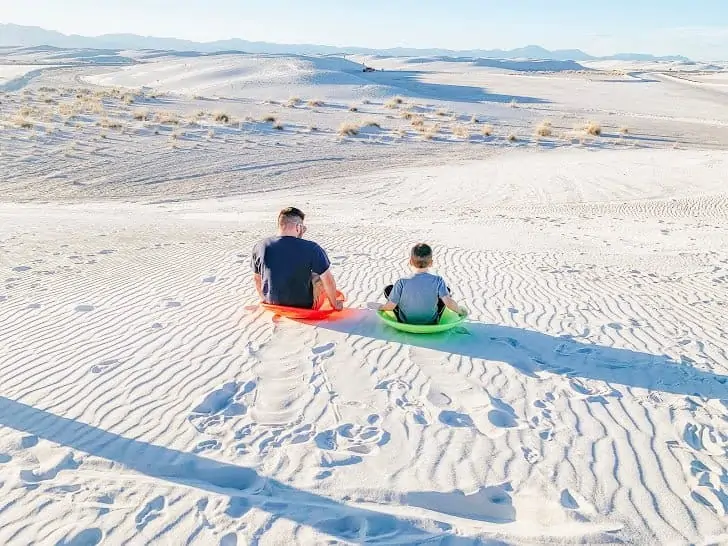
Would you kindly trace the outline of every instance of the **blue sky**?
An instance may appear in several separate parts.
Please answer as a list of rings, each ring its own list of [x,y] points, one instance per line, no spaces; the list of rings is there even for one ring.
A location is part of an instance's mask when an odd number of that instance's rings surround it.
[[[495,0],[369,0],[363,1],[327,0],[5,0],[0,0],[0,22],[34,25],[67,33],[94,35],[109,33],[132,33],[207,41],[233,37],[263,41],[377,47],[442,47],[456,49],[485,48],[512,48],[536,43],[548,48],[579,48],[598,55],[629,51],[659,54],[683,54],[696,59],[728,59],[728,0]]]

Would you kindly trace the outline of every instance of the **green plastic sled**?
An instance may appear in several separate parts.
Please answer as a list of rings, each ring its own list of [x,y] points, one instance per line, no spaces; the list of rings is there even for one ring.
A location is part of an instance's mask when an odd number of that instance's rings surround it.
[[[435,324],[425,325],[408,324],[397,321],[396,317],[392,311],[379,311],[377,314],[382,321],[389,326],[398,330],[410,333],[419,334],[431,334],[445,332],[461,324],[465,321],[466,317],[461,316],[449,309],[445,309],[439,323]]]

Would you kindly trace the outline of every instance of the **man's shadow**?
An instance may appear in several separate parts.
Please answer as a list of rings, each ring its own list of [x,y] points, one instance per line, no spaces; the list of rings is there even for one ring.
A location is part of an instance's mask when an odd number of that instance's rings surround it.
[[[364,508],[300,489],[261,475],[251,468],[231,464],[122,436],[79,421],[67,418],[0,396],[0,429],[7,427],[119,464],[128,469],[162,481],[229,497],[226,513],[229,517],[240,518],[253,508],[267,512],[275,519],[282,518],[345,542],[375,544],[444,544],[458,546],[502,543],[458,536],[452,532],[449,524],[432,519],[432,515],[399,517],[388,512],[386,503],[368,504],[377,508]],[[515,521],[516,514],[507,485],[486,487],[466,497],[461,491],[446,492],[420,491],[388,495],[401,508],[411,507],[498,525]],[[78,453],[70,453],[57,468],[46,472],[23,470],[20,474],[21,480],[30,486],[56,477],[60,470],[71,472],[82,464]]]
[[[659,355],[577,341],[573,336],[554,336],[527,329],[470,321],[455,329],[441,334],[412,334],[401,332],[385,325],[372,310],[365,309],[346,309],[333,320],[311,323],[318,327],[351,335],[424,348],[471,358],[507,363],[526,375],[533,376],[544,372],[663,392],[713,399],[728,398],[728,376],[701,370],[691,365],[673,360],[665,355]]]

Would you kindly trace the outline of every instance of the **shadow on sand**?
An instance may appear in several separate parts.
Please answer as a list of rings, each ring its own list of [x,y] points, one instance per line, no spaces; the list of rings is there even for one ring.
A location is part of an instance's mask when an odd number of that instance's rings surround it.
[[[253,507],[268,512],[275,519],[282,518],[314,529],[341,541],[372,544],[437,544],[459,546],[479,544],[503,544],[497,540],[491,542],[457,536],[451,533],[451,526],[428,517],[407,519],[388,514],[384,505],[381,511],[357,507],[287,485],[276,480],[259,475],[255,470],[128,438],[0,396],[0,426],[8,427],[95,456],[103,458],[150,477],[212,493],[230,496],[226,514],[234,518],[242,517]],[[407,505],[493,523],[507,523],[515,520],[515,513],[509,493],[502,487],[487,487],[468,497],[457,491],[449,493],[429,492],[411,492],[401,495],[399,506]],[[30,471],[24,471],[25,481],[36,482],[45,478]],[[78,468],[78,462],[70,460],[68,470]],[[427,524],[428,530],[421,528],[417,523]]]
[[[318,327],[352,335],[425,348],[466,357],[507,363],[527,375],[535,377],[537,373],[549,373],[594,380],[631,387],[711,399],[728,398],[728,376],[703,371],[683,362],[677,362],[666,356],[592,344],[580,341],[572,336],[557,337],[531,330],[469,321],[460,328],[442,334],[422,335],[403,333],[388,327],[379,320],[374,312],[364,309],[348,309],[336,320],[314,323]]]

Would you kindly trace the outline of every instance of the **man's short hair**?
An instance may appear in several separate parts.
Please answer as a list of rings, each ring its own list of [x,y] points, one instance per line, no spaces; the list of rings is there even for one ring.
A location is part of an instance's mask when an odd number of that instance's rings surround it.
[[[283,227],[287,225],[292,225],[299,224],[303,222],[305,218],[305,214],[299,209],[294,207],[288,207],[281,210],[278,216],[278,223],[279,227]]]
[[[418,243],[411,248],[411,261],[413,266],[422,269],[432,266],[432,248],[428,245],[424,243]]]

